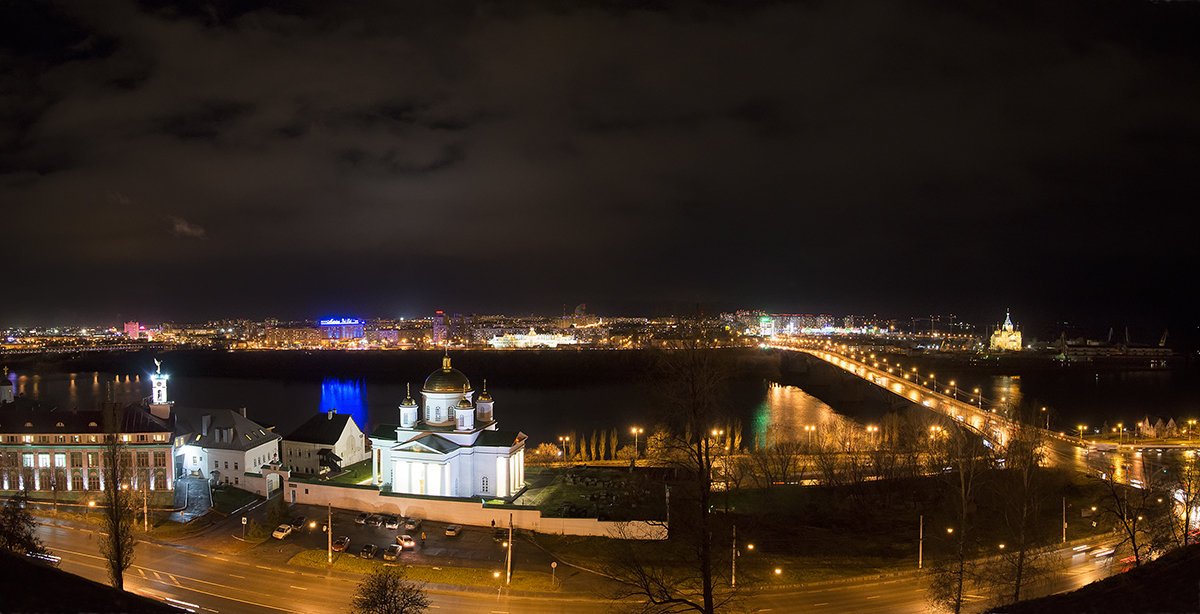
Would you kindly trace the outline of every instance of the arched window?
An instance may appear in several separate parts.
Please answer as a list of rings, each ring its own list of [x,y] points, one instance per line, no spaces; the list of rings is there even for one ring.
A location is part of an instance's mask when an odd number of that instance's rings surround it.
[[[482,489],[481,491],[485,493],[489,492],[489,482],[487,476],[482,476]]]

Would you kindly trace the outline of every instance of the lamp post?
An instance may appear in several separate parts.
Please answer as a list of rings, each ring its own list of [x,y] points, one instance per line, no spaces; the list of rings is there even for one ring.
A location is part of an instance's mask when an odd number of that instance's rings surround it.
[[[569,444],[570,438],[569,436],[559,436],[558,439],[562,448],[563,461],[566,462],[568,461],[567,452],[567,445]],[[636,448],[635,450],[635,459],[636,457]]]
[[[808,432],[809,438],[808,436],[810,446],[812,445],[812,441],[813,431],[815,431],[816,427],[811,425],[805,425],[804,428],[805,431]]]
[[[1045,418],[1045,429],[1049,431],[1049,415],[1047,409],[1044,405],[1041,410]]]
[[[950,381],[950,386],[952,387],[953,391],[953,397],[956,401],[957,399],[957,387],[955,379]]]
[[[332,565],[333,561],[332,556],[332,525],[331,502],[327,504],[327,560],[327,564]]]
[[[1189,429],[1188,427],[1189,435],[1189,442],[1193,441],[1193,435],[1197,421],[1196,419],[1189,419],[1188,421]]]
[[[1123,443],[1123,434],[1124,430],[1123,427],[1123,423],[1118,423],[1119,437],[1119,444]]]
[[[1085,428],[1086,430],[1086,425],[1078,425],[1077,428],[1079,432],[1079,439],[1081,445],[1083,442],[1083,435]]]
[[[981,411],[982,407],[982,396],[979,388],[974,388],[974,394],[976,395],[976,399],[978,403],[978,406]]]
[[[630,432],[634,435],[635,443],[635,465],[638,458],[639,449],[638,451],[638,438],[640,434],[644,432],[644,429],[637,427],[632,427]]]

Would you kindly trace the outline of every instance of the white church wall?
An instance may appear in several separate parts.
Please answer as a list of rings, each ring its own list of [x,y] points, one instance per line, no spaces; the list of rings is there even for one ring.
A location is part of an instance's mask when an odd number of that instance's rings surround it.
[[[318,484],[290,479],[285,485],[285,494],[290,502],[293,496],[296,503],[323,506],[327,504],[342,509],[416,517],[432,521],[486,527],[494,521],[496,526],[507,527],[511,513],[514,528],[549,534],[612,537],[634,537],[638,539],[661,540],[667,538],[667,528],[659,523],[640,521],[625,522],[605,521],[588,518],[544,518],[539,510],[521,507],[485,506],[479,500],[443,499],[380,493],[374,489],[343,485]]]

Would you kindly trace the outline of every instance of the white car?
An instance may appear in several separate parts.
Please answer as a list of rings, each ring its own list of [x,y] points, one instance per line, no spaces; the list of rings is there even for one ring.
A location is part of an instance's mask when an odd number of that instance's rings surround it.
[[[277,527],[277,529],[272,533],[272,537],[279,539],[283,539],[290,535],[293,530],[292,526],[289,524],[282,524]]]

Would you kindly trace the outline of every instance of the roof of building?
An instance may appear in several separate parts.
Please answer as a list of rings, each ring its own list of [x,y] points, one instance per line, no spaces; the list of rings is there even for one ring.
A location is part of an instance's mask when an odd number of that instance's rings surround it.
[[[471,390],[470,383],[467,377],[460,371],[451,367],[449,356],[444,356],[442,368],[434,371],[427,378],[423,386],[423,392],[467,392]]]
[[[342,414],[322,412],[316,414],[289,434],[283,437],[283,441],[290,441],[319,444],[333,445],[340,439],[348,424],[353,424],[350,414]]]
[[[473,443],[468,446],[461,446],[433,433],[419,433],[407,441],[419,441],[424,442],[434,439],[445,441],[456,448],[461,447],[501,447],[510,448],[525,440],[527,437],[523,432],[515,431],[481,430]],[[397,441],[397,424],[380,424],[369,436],[374,439]],[[418,431],[428,431],[433,429],[410,429]],[[441,431],[454,432],[450,429],[436,429]]]
[[[173,429],[172,420],[159,418],[150,414],[145,406],[133,404],[109,410],[62,410],[55,408],[46,409],[35,402],[23,402],[21,397],[12,402],[0,405],[0,434],[77,434],[109,432],[110,423],[105,418],[107,414],[116,417],[115,430],[120,433],[170,433]]]
[[[427,447],[444,454],[466,446],[460,445],[437,435],[430,433],[406,442],[405,445],[416,443]]]
[[[418,432],[464,432],[457,430],[457,424],[452,421],[442,425],[432,425],[422,422],[418,422],[413,425],[402,430]],[[396,430],[401,427],[395,424],[380,424],[367,436],[371,438],[386,440],[397,440]],[[482,421],[476,420],[474,426],[474,431],[480,431],[495,423],[495,421]]]
[[[199,418],[200,428],[193,426],[185,432],[181,430],[180,434],[186,436],[185,444],[212,449],[222,449],[246,451],[268,442],[282,438],[270,429],[244,417],[239,411],[224,409],[220,410],[209,410]],[[205,415],[210,417],[211,422],[206,434],[203,427]]]
[[[517,431],[484,430],[474,444],[478,446],[505,447],[512,447],[527,438],[524,433]]]

